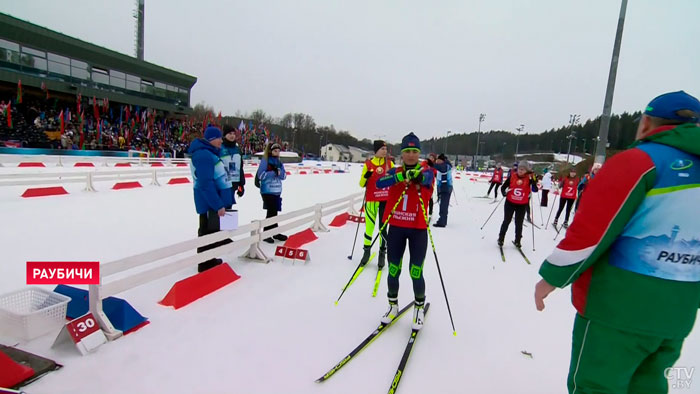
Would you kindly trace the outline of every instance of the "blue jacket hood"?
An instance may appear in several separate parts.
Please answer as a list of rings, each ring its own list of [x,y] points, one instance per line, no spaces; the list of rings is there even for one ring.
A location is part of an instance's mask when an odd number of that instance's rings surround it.
[[[220,149],[212,145],[208,141],[201,139],[196,139],[191,142],[188,152],[190,155],[199,150],[205,149],[210,151],[214,154],[218,156]]]

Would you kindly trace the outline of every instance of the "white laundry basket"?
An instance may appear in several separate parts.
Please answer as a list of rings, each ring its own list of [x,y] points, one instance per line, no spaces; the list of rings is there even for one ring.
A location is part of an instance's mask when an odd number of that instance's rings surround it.
[[[67,305],[72,298],[37,287],[29,287],[0,296],[0,335],[5,335],[25,341],[29,341],[52,331],[58,331],[66,322]]]

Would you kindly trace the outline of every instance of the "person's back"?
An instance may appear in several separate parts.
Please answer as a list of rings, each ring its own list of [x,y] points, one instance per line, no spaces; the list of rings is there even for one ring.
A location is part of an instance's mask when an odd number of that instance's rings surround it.
[[[226,181],[226,173],[223,164],[219,159],[218,154],[218,149],[200,139],[196,139],[191,144],[189,150],[192,160],[191,171],[193,176],[195,201],[196,209],[198,214],[203,214],[210,210],[217,211],[221,208],[232,205],[232,197],[231,184]]]
[[[700,246],[700,207],[696,204],[700,197],[700,168],[692,164],[700,161],[700,101],[682,92],[675,92],[657,97],[649,104],[639,125],[636,146],[612,157],[588,184],[578,213],[565,237],[539,269],[543,279],[537,284],[535,296],[538,310],[544,309],[543,299],[555,288],[572,284],[572,301],[578,313],[574,324],[573,347],[568,389],[575,387],[582,393],[595,389],[607,392],[667,392],[668,384],[662,373],[679,357],[683,341],[693,327],[700,302],[700,261],[697,251]]]

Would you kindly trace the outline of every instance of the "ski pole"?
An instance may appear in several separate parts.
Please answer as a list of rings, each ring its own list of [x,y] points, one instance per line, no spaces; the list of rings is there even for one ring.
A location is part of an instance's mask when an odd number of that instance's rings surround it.
[[[494,209],[485,222],[481,227],[480,230],[484,230],[483,229],[490,219],[497,209],[500,204],[505,198],[504,196],[501,200],[499,200]]]
[[[534,217],[532,222],[531,223],[532,237],[533,243],[532,245],[533,249],[533,253],[535,250],[535,243],[534,226]],[[534,212],[533,208],[531,206],[531,212],[535,213]],[[532,204],[532,200],[530,198],[530,204]]]
[[[381,234],[384,229],[393,215],[393,214],[405,196],[409,186],[411,184],[407,182],[405,187],[397,202],[393,207],[386,221],[381,226],[377,235],[373,240],[370,245],[370,250]],[[348,282],[343,288],[341,293],[335,302],[336,306],[342,297],[357,273],[363,266],[362,262],[360,262],[353,273]]]
[[[427,216],[425,207],[423,202],[422,197],[419,192],[418,196],[422,211],[425,219],[428,233],[431,244],[432,249],[434,256],[440,279],[445,300],[453,331],[453,335],[456,336],[457,335],[452,315],[448,297],[446,291],[440,267],[438,258],[429,224],[427,220]]]
[[[557,201],[557,199],[559,196],[559,194],[557,194],[554,199],[553,202],[552,208],[550,209],[550,213],[548,217],[547,221],[545,225],[545,229],[547,229],[548,224],[551,218],[552,213]]]
[[[347,257],[349,258],[347,259],[352,260],[354,253],[354,251],[359,230],[360,222],[360,220],[358,220],[357,226],[352,248],[351,255]],[[364,210],[366,201],[366,192],[363,197],[362,208],[365,212],[366,215],[366,210]]]

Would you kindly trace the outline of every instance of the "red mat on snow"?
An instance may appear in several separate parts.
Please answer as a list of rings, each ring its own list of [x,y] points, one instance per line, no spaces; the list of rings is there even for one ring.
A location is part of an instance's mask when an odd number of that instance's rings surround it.
[[[297,249],[304,245],[314,241],[318,238],[310,228],[292,235],[288,238],[284,245],[284,247],[295,249]]]

